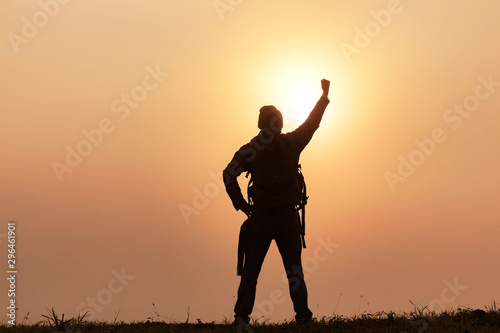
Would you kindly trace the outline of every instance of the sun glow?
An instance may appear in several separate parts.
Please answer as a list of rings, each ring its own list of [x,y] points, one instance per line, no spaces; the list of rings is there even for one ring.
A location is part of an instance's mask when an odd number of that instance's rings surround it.
[[[283,114],[285,128],[289,127],[290,129],[299,125],[305,120],[313,108],[315,104],[321,95],[322,91],[320,82],[323,77],[311,70],[293,71],[285,70],[273,77],[274,82],[270,83],[274,86],[273,90],[277,92],[275,96],[276,106]]]
[[[339,105],[339,100],[345,100],[346,96],[339,98],[339,94],[336,84],[335,78],[322,75],[305,74],[303,75],[291,75],[282,81],[279,91],[279,100],[280,104],[275,106],[283,113],[284,121],[284,126],[285,130],[292,130],[304,122],[314,107],[322,93],[321,84],[321,78],[329,79],[331,82],[329,95],[330,103],[328,109],[329,116],[327,118],[328,123],[335,122],[337,126],[341,121],[339,112],[333,112],[333,108]],[[324,127],[327,123],[323,123]]]
[[[284,120],[283,132],[292,131],[304,122],[322,94],[321,80],[326,79],[331,81],[329,95],[330,103],[327,109],[328,116],[323,119],[321,127],[326,127],[330,131],[336,131],[347,120],[346,113],[338,110],[346,110],[350,99],[349,82],[345,82],[347,76],[344,67],[333,60],[326,60],[314,55],[300,54],[295,57],[285,61],[282,57],[280,62],[268,63],[260,73],[266,73],[259,77],[259,86],[262,105],[274,104],[282,112]]]
[[[322,94],[319,85],[319,80],[317,85],[313,85],[312,80],[296,78],[285,82],[285,86],[283,88],[283,92],[285,101],[285,106],[283,111],[285,120],[302,123],[307,117],[311,111],[320,95]]]

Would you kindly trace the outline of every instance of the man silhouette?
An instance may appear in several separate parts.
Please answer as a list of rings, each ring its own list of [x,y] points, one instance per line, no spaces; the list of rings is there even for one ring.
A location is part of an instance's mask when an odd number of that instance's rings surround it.
[[[312,313],[308,307],[307,292],[301,262],[302,247],[299,215],[296,208],[300,200],[301,193],[298,184],[298,164],[300,154],[308,143],[319,126],[324,112],[329,102],[328,95],[330,82],[322,79],[321,84],[323,93],[304,123],[291,132],[282,135],[283,117],[279,110],[272,106],[261,107],[258,122],[259,134],[237,151],[231,161],[223,172],[225,187],[235,209],[243,211],[249,218],[244,225],[245,256],[235,309],[235,323],[249,323],[251,313],[254,305],[257,281],[263,262],[272,240],[276,242],[287,274],[290,294],[296,314],[295,318],[297,322],[312,320]],[[251,181],[252,185],[249,189],[249,203],[243,197],[237,178],[243,172],[249,172],[252,176]],[[240,244],[243,233],[242,229]]]

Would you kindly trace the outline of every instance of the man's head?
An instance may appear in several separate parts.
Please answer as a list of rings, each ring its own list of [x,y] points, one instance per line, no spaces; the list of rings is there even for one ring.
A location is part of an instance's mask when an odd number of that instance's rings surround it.
[[[267,128],[273,130],[271,131],[280,133],[282,129],[283,125],[283,117],[280,111],[275,107],[271,105],[263,106],[260,110],[258,122],[258,128],[261,129]]]

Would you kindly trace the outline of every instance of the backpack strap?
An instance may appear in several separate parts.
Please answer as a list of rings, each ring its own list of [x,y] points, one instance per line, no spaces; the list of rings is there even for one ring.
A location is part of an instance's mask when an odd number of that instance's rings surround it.
[[[253,197],[252,188],[251,190],[253,183],[253,177],[250,172],[251,171],[247,171],[245,178],[248,178],[250,174],[250,178],[248,182],[247,189],[247,195],[248,203],[251,205],[253,205]]]
[[[239,235],[237,255],[237,275],[240,276],[242,275],[244,264],[246,258],[246,254],[249,235],[250,230],[250,217],[248,217],[241,226]],[[250,189],[253,183],[253,179],[251,176],[247,187],[247,195],[249,204],[251,205],[253,204],[251,195],[250,194]],[[245,176],[247,179],[249,176],[251,171],[248,171]]]
[[[301,215],[300,231],[302,243],[303,248],[306,248],[305,237],[305,206],[307,203],[308,198],[306,189],[306,185],[304,177],[302,173],[301,165],[299,163],[298,166],[298,180],[301,187],[301,193],[302,191],[301,200],[297,210],[302,210]]]
[[[302,245],[304,249],[306,248],[305,235],[305,207],[303,207],[302,210],[302,218],[301,231],[301,235]]]
[[[250,219],[246,219],[243,223],[240,228],[239,239],[238,243],[237,268],[237,275],[240,276],[242,275],[244,264],[246,259],[246,255],[248,247],[248,241],[250,234],[250,230],[251,224]]]

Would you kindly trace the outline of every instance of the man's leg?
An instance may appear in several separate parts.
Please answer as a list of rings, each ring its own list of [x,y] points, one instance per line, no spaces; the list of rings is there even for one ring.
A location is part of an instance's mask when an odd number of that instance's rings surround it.
[[[265,234],[269,233],[262,227],[265,227],[264,219],[256,217],[251,227],[250,237],[246,251],[240,283],[238,290],[238,296],[234,310],[236,319],[249,322],[249,316],[251,313],[254,305],[255,299],[257,280],[265,257],[269,248],[272,239]]]
[[[312,317],[312,313],[308,307],[308,296],[302,268],[301,259],[302,245],[300,236],[299,221],[298,213],[294,210],[284,213],[280,222],[280,229],[276,238],[276,242],[281,255],[286,272],[289,284],[289,288],[290,294],[296,314],[296,320],[310,320]]]

